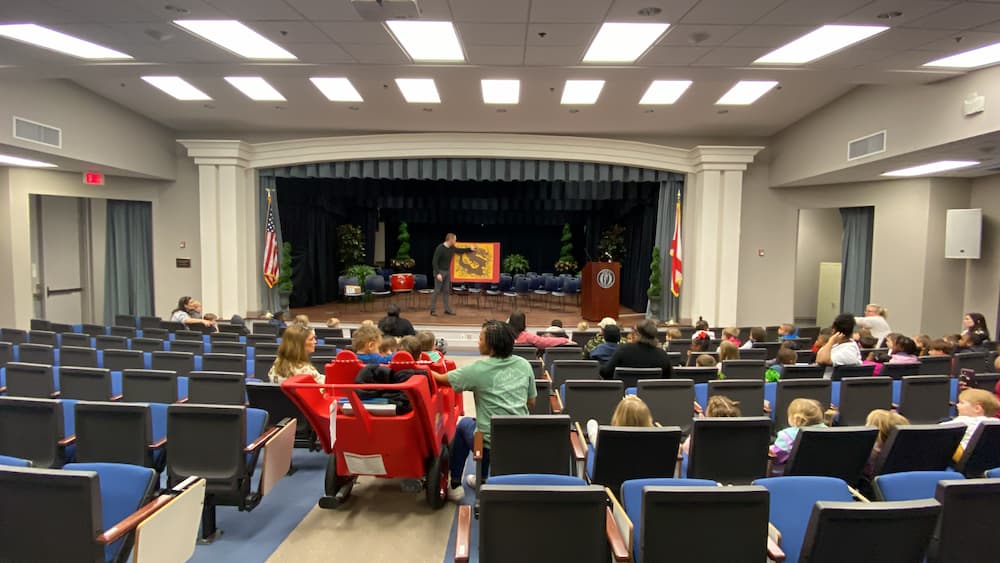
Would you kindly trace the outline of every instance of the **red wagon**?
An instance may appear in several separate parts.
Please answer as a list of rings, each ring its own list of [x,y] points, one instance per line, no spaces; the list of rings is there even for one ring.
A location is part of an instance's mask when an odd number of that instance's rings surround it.
[[[335,382],[319,385],[308,375],[295,376],[284,381],[281,386],[286,395],[300,408],[317,434],[324,451],[331,454],[327,467],[324,496],[318,501],[321,508],[336,508],[348,498],[356,478],[363,475],[391,478],[419,479],[423,482],[427,501],[433,508],[440,508],[446,502],[450,477],[449,446],[453,438],[460,408],[456,403],[454,391],[449,387],[439,387],[429,372],[411,361],[389,364],[393,370],[417,368],[417,373],[402,383],[388,384],[365,384],[341,383],[351,370],[351,366],[327,364],[327,380]],[[396,414],[391,404],[366,402],[357,394],[361,390],[403,393],[412,409],[405,414]],[[331,441],[331,410],[336,407],[335,436]]]

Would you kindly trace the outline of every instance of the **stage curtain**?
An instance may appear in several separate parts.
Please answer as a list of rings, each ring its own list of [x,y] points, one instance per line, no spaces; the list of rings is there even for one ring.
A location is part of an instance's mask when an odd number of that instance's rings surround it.
[[[105,283],[105,305],[104,316],[105,322],[110,324],[117,314],[142,315],[153,315],[154,295],[152,253],[152,206],[150,202],[107,200]]]
[[[862,207],[840,208],[843,227],[842,252],[841,311],[850,312],[856,315],[863,315],[865,307],[869,300],[872,262],[872,247],[874,219],[874,206]]]

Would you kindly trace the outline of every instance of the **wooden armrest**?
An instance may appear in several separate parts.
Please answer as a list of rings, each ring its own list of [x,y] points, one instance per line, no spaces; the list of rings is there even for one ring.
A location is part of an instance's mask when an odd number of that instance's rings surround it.
[[[123,399],[123,395],[121,394],[117,394],[119,395],[114,395],[109,398],[110,401],[114,402],[118,402],[122,400]]]
[[[470,555],[470,544],[472,506],[468,505],[460,505],[458,514],[454,560],[457,563],[468,563]]]
[[[767,558],[777,563],[784,563],[786,556],[782,549],[769,537],[767,540]]]
[[[0,386],[0,393],[4,393],[7,391],[7,387],[5,386]]]
[[[606,534],[611,550],[614,561],[619,562],[626,562],[630,560],[630,555],[626,547],[613,515],[611,508],[606,508]]]
[[[662,428],[663,427],[661,423],[659,422],[654,422],[654,426],[660,428]]]
[[[550,395],[549,398],[550,407],[550,411],[554,414],[561,414],[562,410],[562,406],[557,395]]]
[[[703,414],[703,408],[697,401],[693,401],[693,409],[695,413],[699,415]]]
[[[770,402],[766,399],[765,399],[763,403],[763,413],[768,414],[772,412],[772,410]]]
[[[582,461],[586,459],[586,450],[578,434],[574,432],[570,432],[570,438],[571,446],[573,450],[574,458],[577,462]]]
[[[830,410],[838,411],[839,409],[838,405],[834,404],[831,403],[829,407]]]
[[[57,446],[64,447],[70,445],[74,443],[76,439],[75,434],[71,436],[65,437],[57,442]]]
[[[897,409],[899,408],[899,404],[897,403],[891,403],[891,408],[893,409]]]
[[[55,391],[50,394],[50,398],[55,399],[59,398],[61,396],[61,392],[59,391]]]
[[[848,485],[848,488],[852,496],[859,501],[865,503],[870,503],[871,501],[855,488]]]
[[[188,402],[190,400],[186,397],[184,398],[178,399],[176,403],[179,404],[184,404]]]
[[[281,428],[277,426],[272,427],[267,429],[255,440],[245,448],[245,453],[252,453],[260,448],[276,434]]]
[[[780,546],[781,542],[782,535],[778,528],[768,521],[768,536],[772,539]]]
[[[102,534],[97,537],[97,541],[105,544],[109,544],[116,541],[126,534],[132,531],[137,525],[167,504],[173,499],[170,495],[163,495],[156,498],[133,513],[120,522],[114,525]]]
[[[484,436],[482,432],[478,431],[474,433],[473,456],[474,461],[481,462],[483,458],[484,446]]]
[[[148,444],[148,449],[153,450],[161,448],[165,446],[167,442],[167,438],[165,437],[157,441]]]
[[[542,375],[542,379],[551,381],[552,379],[547,369],[543,369]]]

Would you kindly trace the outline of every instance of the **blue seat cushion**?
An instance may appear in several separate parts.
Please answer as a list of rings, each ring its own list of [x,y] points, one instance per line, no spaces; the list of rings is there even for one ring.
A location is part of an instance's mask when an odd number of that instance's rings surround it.
[[[98,475],[100,488],[102,511],[102,528],[106,530],[124,519],[143,505],[152,491],[156,473],[153,469],[125,464],[103,463],[80,463],[78,464],[67,464],[63,469],[79,471],[95,471]],[[114,561],[125,541],[125,537],[106,546],[105,557],[107,561]]]

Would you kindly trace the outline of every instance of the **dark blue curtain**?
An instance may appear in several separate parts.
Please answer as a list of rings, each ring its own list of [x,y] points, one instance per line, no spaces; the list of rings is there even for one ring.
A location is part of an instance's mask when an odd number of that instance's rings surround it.
[[[108,200],[107,204],[104,320],[109,323],[117,314],[150,316],[154,314],[152,247],[152,209],[151,202]]]
[[[841,311],[862,315],[870,297],[873,229],[874,223],[874,207],[863,207],[840,208],[843,227],[842,252]]]
[[[671,292],[671,264],[670,247],[675,228],[677,203],[683,208],[683,182],[677,179],[669,179],[661,182],[657,212],[655,245],[659,248],[661,263],[661,277],[662,295],[660,320],[672,320],[676,322],[680,319],[680,298]],[[682,281],[681,292],[685,289]],[[682,238],[682,258],[684,242]],[[682,214],[681,221],[683,226],[684,218]]]

